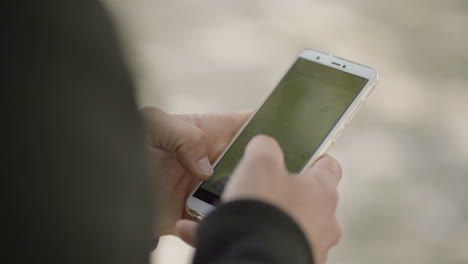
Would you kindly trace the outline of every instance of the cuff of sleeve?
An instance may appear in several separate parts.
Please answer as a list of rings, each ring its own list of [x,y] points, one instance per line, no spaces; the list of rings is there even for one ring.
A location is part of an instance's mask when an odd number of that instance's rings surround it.
[[[197,243],[198,247],[195,261],[198,257],[205,260],[210,259],[209,253],[218,252],[212,257],[220,256],[220,252],[224,252],[229,255],[236,251],[244,251],[240,256],[260,256],[270,263],[314,263],[311,247],[305,235],[298,224],[287,214],[273,205],[263,202],[255,200],[237,200],[222,205],[206,217],[200,224],[197,234]],[[243,244],[248,246],[245,248],[242,247]]]

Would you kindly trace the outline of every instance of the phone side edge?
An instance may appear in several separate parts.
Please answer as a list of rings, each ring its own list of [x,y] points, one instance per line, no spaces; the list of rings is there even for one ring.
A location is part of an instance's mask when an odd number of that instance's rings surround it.
[[[332,129],[323,142],[322,142],[317,150],[307,162],[303,168],[300,173],[301,173],[311,166],[320,158],[328,152],[328,151],[338,139],[341,134],[344,130],[346,126],[354,117],[359,111],[367,99],[374,90],[379,80],[379,74],[374,68],[360,64],[359,65],[368,69],[373,73],[371,77],[366,84],[361,90],[358,95],[354,98],[351,104],[346,110]],[[345,60],[351,63],[355,63],[347,60]],[[354,113],[352,112],[357,111]]]

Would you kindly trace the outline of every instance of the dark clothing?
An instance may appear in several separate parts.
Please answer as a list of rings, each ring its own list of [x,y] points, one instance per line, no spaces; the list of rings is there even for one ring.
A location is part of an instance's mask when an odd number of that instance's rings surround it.
[[[194,264],[211,263],[237,263],[248,264],[285,263],[314,263],[308,242],[298,225],[286,214],[272,205],[258,201],[242,201],[227,202],[205,218],[200,224],[197,236],[197,251],[194,258]]]
[[[127,264],[148,263],[151,242],[154,238],[155,208],[154,178],[149,176],[143,142],[143,134],[133,94],[133,83],[123,60],[116,36],[106,13],[97,2],[86,0],[75,1],[50,0],[29,2],[23,6],[16,1],[2,1],[2,76],[1,80],[2,164],[1,168],[3,212],[2,227],[2,239],[7,245],[2,263],[123,263]],[[307,241],[297,225],[284,213],[269,205],[252,201],[241,201],[226,204],[202,221],[197,237],[198,247],[194,263],[313,263]]]
[[[3,139],[2,150],[6,157],[6,171],[1,174],[11,182],[6,185],[7,213],[12,223],[14,233],[6,241],[16,249],[10,252],[14,258],[10,263],[144,263],[149,261],[148,251],[151,235],[153,202],[146,165],[141,126],[133,97],[133,84],[122,59],[118,43],[108,18],[101,6],[95,1],[84,0],[76,1],[30,1],[22,5],[20,1],[3,1],[2,18],[7,20],[8,28],[2,31],[3,36],[2,63],[7,69],[2,78],[2,132],[7,132]]]

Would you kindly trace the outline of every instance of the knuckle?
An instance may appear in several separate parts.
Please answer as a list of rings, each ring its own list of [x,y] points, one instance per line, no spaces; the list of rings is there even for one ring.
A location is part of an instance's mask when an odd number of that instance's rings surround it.
[[[185,139],[183,143],[186,144],[196,144],[202,141],[204,137],[205,133],[202,129],[195,127],[193,127],[193,128]]]
[[[204,135],[204,131],[198,128],[194,127],[190,130],[192,131],[187,132],[183,135],[178,136],[175,140],[173,144],[176,151],[186,151],[188,147],[189,148],[193,147],[193,146],[198,144],[203,141]]]
[[[202,129],[194,127],[191,138],[193,138],[193,140],[198,141],[202,140],[204,137],[205,133]]]

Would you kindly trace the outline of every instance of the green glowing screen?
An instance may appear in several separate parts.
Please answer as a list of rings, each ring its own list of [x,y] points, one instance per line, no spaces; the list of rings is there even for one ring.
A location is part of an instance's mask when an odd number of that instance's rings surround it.
[[[330,132],[368,80],[364,78],[330,67],[304,59],[299,58],[237,138],[215,167],[213,176],[202,184],[201,188],[219,196],[222,192],[226,181],[233,171],[243,154],[245,147],[251,138],[259,134],[269,135],[276,139],[284,152],[286,166],[290,172],[300,172]]]

